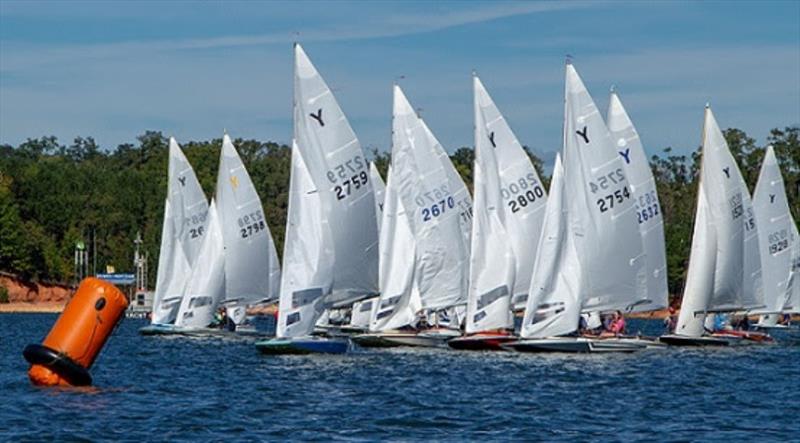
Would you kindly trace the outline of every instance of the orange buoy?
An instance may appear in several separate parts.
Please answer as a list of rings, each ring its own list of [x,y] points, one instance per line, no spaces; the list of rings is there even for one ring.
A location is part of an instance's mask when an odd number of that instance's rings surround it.
[[[92,380],[88,371],[129,304],[125,295],[111,283],[91,277],[82,281],[75,295],[65,308],[42,344],[32,344],[27,346],[22,353],[31,366],[27,374],[35,385],[57,386],[84,386],[92,384]]]

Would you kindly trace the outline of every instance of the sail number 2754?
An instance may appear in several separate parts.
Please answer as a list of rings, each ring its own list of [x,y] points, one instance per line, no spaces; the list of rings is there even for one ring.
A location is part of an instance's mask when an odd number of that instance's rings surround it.
[[[617,204],[623,203],[626,199],[630,199],[632,195],[627,186],[623,184],[626,178],[621,167],[599,177],[594,180],[588,182],[590,190],[593,194],[602,193],[596,201],[596,203],[601,213],[603,213],[613,208]],[[623,183],[621,189],[617,186]]]

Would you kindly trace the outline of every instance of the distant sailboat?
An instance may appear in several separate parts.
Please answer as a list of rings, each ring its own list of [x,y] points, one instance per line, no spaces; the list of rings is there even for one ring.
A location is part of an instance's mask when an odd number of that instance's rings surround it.
[[[591,312],[629,309],[639,303],[643,294],[639,278],[645,265],[643,248],[628,177],[611,135],[583,83],[571,63],[566,66],[563,184],[554,178],[545,217],[545,222],[535,263],[530,293],[521,331],[521,340],[507,345],[513,349],[530,352],[629,352],[642,349],[642,345],[609,339],[598,339],[570,336],[577,333],[581,311]]]
[[[290,209],[284,254],[284,264],[276,339],[257,343],[257,348],[266,353],[300,353],[313,352],[339,353],[347,351],[348,341],[335,339],[326,340],[311,337],[315,322],[326,308],[348,306],[357,301],[375,296],[378,291],[378,240],[373,189],[369,176],[369,168],[359,142],[332,93],[299,44],[295,44],[295,100],[294,115],[295,137],[290,195]],[[312,218],[299,219],[301,213]]]
[[[475,140],[474,190],[475,196],[471,246],[470,285],[466,316],[466,336],[447,342],[451,347],[462,349],[499,349],[499,343],[515,339],[508,333],[514,329],[512,309],[515,305],[524,306],[528,293],[547,196],[532,163],[477,76],[474,76]]]
[[[660,341],[673,345],[727,345],[729,340],[707,336],[704,326],[707,313],[741,311],[760,307],[763,303],[757,224],[747,187],[709,106],[705,110],[701,166],[695,224],[686,282],[680,314],[674,334],[663,335]]]
[[[226,307],[228,316],[238,328],[244,323],[246,308],[250,305],[278,300],[280,285],[280,267],[273,239],[265,216],[260,198],[229,136],[224,134],[215,196],[223,237],[225,253],[225,296],[221,303]]]
[[[797,226],[790,211],[783,178],[772,146],[768,145],[754,194],[753,203],[758,229],[761,258],[765,308],[754,313],[763,313],[756,328],[767,330],[796,329],[784,324],[778,324],[778,319],[784,314],[800,313],[800,237]]]
[[[169,144],[168,181],[157,276],[151,321],[151,325],[144,327],[139,331],[143,334],[157,334],[169,329],[170,325],[174,324],[182,298],[194,264],[197,260],[202,243],[205,237],[208,221],[208,202],[192,168],[175,139],[170,137]]]

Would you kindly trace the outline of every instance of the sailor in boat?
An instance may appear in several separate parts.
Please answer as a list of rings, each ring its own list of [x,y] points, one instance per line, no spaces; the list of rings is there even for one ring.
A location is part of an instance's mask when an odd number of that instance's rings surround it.
[[[669,334],[673,333],[677,324],[677,316],[676,309],[671,305],[668,310],[668,316],[664,318],[665,334]]]
[[[619,310],[613,313],[612,322],[611,322],[609,331],[616,336],[620,335],[624,335],[626,330],[626,323],[624,317]]]

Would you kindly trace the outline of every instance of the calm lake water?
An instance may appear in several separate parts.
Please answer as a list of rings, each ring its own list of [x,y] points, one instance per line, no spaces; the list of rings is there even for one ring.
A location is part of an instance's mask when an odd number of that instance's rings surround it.
[[[142,337],[136,331],[145,321],[126,319],[108,343],[92,370],[96,386],[88,389],[33,388],[26,376],[27,365],[20,353],[26,344],[41,341],[57,317],[51,314],[2,314],[0,345],[0,439],[9,441],[96,440],[178,440],[201,441],[246,440],[342,440],[347,441],[400,440],[523,440],[578,441],[597,440],[734,441],[799,440],[800,419],[800,345],[786,345],[693,350],[672,348],[629,355],[538,355],[503,353],[480,353],[402,348],[378,351],[358,350],[345,356],[301,356],[271,357],[258,354],[251,341],[238,340]],[[661,329],[658,322],[630,322],[632,328],[654,333]]]

